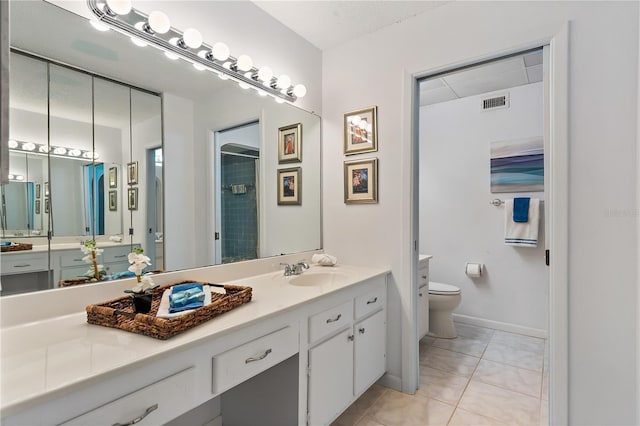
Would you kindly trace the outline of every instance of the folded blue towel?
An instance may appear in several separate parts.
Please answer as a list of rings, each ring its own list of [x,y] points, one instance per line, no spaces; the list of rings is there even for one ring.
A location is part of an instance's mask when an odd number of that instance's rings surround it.
[[[513,211],[513,221],[517,223],[525,223],[529,221],[529,210],[530,198],[526,197],[519,198],[514,198]]]
[[[0,241],[0,245],[3,246],[10,246],[12,243],[9,241],[2,241],[1,243]]]
[[[172,287],[169,297],[170,302],[169,313],[181,312],[181,311],[198,308],[204,306],[205,293],[202,290],[202,284],[196,283],[186,283],[178,285]]]
[[[124,271],[122,272],[118,272],[111,275],[111,279],[115,280],[118,279],[130,277],[134,277],[135,275],[133,272],[129,271]]]

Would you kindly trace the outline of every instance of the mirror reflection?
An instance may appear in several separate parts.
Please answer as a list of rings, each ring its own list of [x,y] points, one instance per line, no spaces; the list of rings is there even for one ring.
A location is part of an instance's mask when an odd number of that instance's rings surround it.
[[[32,243],[33,250],[2,252],[2,294],[57,287],[62,279],[78,277],[85,266],[74,263],[80,256],[79,241],[95,239],[99,247],[106,249],[102,259],[109,276],[114,278],[127,269],[126,254],[139,245],[152,260],[153,270],[176,270],[321,248],[320,225],[320,118],[288,104],[276,104],[272,98],[260,98],[254,90],[245,90],[208,72],[197,71],[183,61],[171,61],[156,49],[136,47],[129,39],[112,31],[98,32],[85,19],[43,1],[11,1],[11,62],[10,137],[17,145],[11,149],[11,169],[24,178],[3,186],[0,214],[4,243]],[[302,205],[279,205],[277,195],[278,169],[301,167]],[[278,128],[301,124],[301,162],[281,164],[278,151]],[[31,271],[13,270],[7,266],[13,258],[44,253],[44,262]],[[37,280],[33,285],[4,285]],[[56,34],[55,41],[49,39],[45,34]]]

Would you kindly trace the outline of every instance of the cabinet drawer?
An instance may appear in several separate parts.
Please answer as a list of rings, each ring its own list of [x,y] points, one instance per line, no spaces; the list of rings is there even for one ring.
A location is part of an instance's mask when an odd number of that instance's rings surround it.
[[[40,253],[38,254],[3,254],[1,257],[1,272],[3,275],[24,273],[44,271],[48,270],[48,258],[46,253]]]
[[[126,261],[128,264],[128,254],[132,251],[131,247],[127,245],[128,246],[114,247],[109,247],[105,248],[103,255],[104,255],[104,260],[103,258],[104,263],[108,263],[121,262]],[[140,245],[135,245],[136,247]]]
[[[60,263],[61,267],[85,266],[89,267],[90,264],[83,261],[82,258],[85,256],[79,248],[77,250],[61,252],[60,257]],[[98,263],[102,263],[102,255],[98,255],[97,258]]]
[[[385,305],[386,293],[386,287],[381,287],[374,290],[363,295],[359,296],[355,299],[355,311],[357,319],[362,317],[381,308]]]
[[[212,362],[212,392],[216,394],[224,391],[273,366],[286,359],[298,352],[298,329],[290,326],[282,329],[249,342],[213,357]]]
[[[309,318],[309,337],[311,343],[338,330],[351,322],[353,313],[353,308],[352,301],[348,301],[343,304],[314,315]]]
[[[120,398],[62,424],[63,426],[80,425],[104,425],[127,424],[148,412],[144,418],[136,423],[142,425],[157,425],[166,423],[191,408],[195,394],[195,377],[194,368],[191,367]]]

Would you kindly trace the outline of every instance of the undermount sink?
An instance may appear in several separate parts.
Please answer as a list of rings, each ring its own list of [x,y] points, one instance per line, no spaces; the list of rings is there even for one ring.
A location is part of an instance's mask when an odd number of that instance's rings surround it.
[[[344,281],[347,279],[347,275],[337,272],[318,272],[316,273],[305,273],[296,276],[290,279],[289,282],[290,284],[300,286],[317,286],[331,284]]]

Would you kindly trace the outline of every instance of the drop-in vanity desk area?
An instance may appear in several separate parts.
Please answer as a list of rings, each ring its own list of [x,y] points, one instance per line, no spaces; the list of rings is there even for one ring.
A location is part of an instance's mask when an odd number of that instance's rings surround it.
[[[148,413],[138,424],[205,424],[317,425],[329,423],[385,373],[387,270],[343,265],[332,267],[313,266],[301,275],[285,277],[279,262],[296,263],[302,256],[298,254],[156,275],[155,282],[161,285],[187,280],[245,285],[253,287],[252,301],[168,340],[162,341],[125,331],[87,324],[85,306],[122,296],[122,291],[134,285],[131,279],[4,297],[0,301],[2,320],[2,425],[104,425],[125,424]]]

